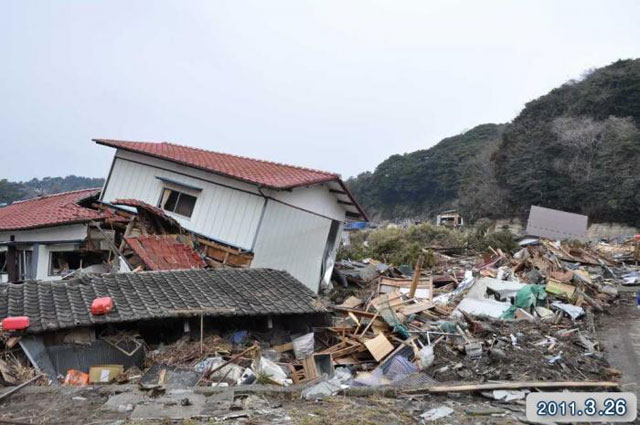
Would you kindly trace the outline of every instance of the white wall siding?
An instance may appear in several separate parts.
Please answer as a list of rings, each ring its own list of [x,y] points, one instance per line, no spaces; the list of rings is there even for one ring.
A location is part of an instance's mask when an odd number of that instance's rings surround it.
[[[293,208],[274,201],[269,200],[263,221],[256,243],[252,268],[265,267],[276,269],[286,270],[312,290],[317,292],[321,276],[322,259],[331,223],[331,220]]]
[[[67,241],[84,240],[87,236],[87,224],[72,224],[74,225],[69,225],[50,227],[28,230],[24,230],[6,231],[0,232],[0,242],[10,241],[11,235],[15,235],[15,242],[36,242],[59,241]]]
[[[338,203],[335,194],[331,193],[327,184],[313,185],[315,186],[294,188],[290,191],[270,191],[269,194],[273,198],[294,206],[340,221],[345,221],[346,211],[344,207]]]
[[[157,206],[164,183],[156,177],[161,177],[190,186],[201,188],[201,192],[189,192],[198,196],[191,219],[170,213],[182,226],[188,229],[226,243],[246,249],[251,249],[262,211],[264,200],[260,195],[246,192],[243,188],[230,188],[222,178],[209,173],[209,180],[220,180],[219,185],[164,169],[141,164],[120,158],[116,158],[111,172],[111,176],[101,200],[108,202],[112,202],[120,198],[133,198]],[[194,173],[198,171],[183,166]]]

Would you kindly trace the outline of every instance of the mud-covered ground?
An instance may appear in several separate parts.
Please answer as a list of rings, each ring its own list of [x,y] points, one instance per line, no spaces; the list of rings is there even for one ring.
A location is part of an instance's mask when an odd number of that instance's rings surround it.
[[[65,388],[51,391],[27,391],[4,403],[0,409],[2,419],[12,421],[7,423],[91,425],[106,424],[182,424],[186,425],[205,423],[228,424],[344,425],[379,425],[420,424],[420,415],[431,409],[449,407],[454,411],[445,418],[430,423],[506,424],[520,423],[517,418],[524,417],[524,403],[502,403],[467,394],[439,395],[385,398],[380,396],[352,397],[336,396],[313,402],[290,398],[285,394],[278,396],[235,396],[233,405],[215,417],[174,420],[158,418],[149,420],[129,419],[129,412],[105,411],[102,407],[113,391],[104,389],[73,389]]]

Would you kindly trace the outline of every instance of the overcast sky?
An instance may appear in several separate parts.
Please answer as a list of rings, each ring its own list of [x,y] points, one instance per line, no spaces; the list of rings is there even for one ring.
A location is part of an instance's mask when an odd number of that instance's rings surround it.
[[[16,180],[73,174],[99,177],[106,176],[114,150],[91,143],[90,138],[166,141],[337,172],[346,177],[371,169],[390,155],[430,147],[441,139],[482,123],[511,121],[528,101],[593,67],[604,66],[618,59],[640,57],[640,1],[451,1],[294,0],[224,1],[0,1],[0,178]]]

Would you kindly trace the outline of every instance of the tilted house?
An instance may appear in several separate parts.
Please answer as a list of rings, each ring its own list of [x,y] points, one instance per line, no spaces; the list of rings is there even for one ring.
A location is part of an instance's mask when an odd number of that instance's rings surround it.
[[[366,220],[366,216],[337,174],[214,152],[163,142],[140,142],[94,139],[96,143],[117,149],[100,198],[101,202],[114,207],[119,199],[136,199],[161,208],[188,230],[218,242],[253,254],[251,268],[268,268],[285,270],[316,292],[322,280],[329,280],[343,225],[348,220]]]

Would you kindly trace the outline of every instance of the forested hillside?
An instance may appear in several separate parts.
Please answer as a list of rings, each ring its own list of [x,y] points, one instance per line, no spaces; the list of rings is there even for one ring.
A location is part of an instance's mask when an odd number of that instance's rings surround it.
[[[455,206],[464,176],[469,164],[484,152],[490,151],[492,146],[497,146],[503,126],[494,124],[483,124],[457,136],[446,138],[432,148],[401,155],[393,155],[379,165],[373,173],[367,172],[347,181],[348,185],[358,199],[372,215],[380,215],[387,218],[396,217],[410,217],[432,214],[442,209]]]
[[[496,176],[499,184],[505,191],[510,209],[522,214],[532,203],[589,215],[595,221],[611,221],[640,224],[640,131],[640,60],[624,60],[595,71],[579,82],[570,82],[527,104],[524,110],[506,129],[495,159]]]
[[[0,180],[0,204],[9,204],[17,200],[28,199],[36,196],[64,192],[88,188],[101,187],[104,182],[104,178],[89,178],[70,175],[65,177],[46,177],[42,179],[34,179],[23,182],[12,182],[5,179]]]
[[[373,216],[382,218],[431,217],[439,211],[451,207],[458,207],[469,221],[483,217],[496,218],[525,217],[532,204],[540,205],[589,215],[593,221],[610,221],[640,225],[640,177],[638,171],[640,153],[640,60],[623,60],[591,72],[578,81],[574,80],[527,104],[520,114],[508,125],[484,124],[457,136],[445,139],[430,149],[392,156],[380,164],[373,173],[364,173],[347,182],[358,198]]]

